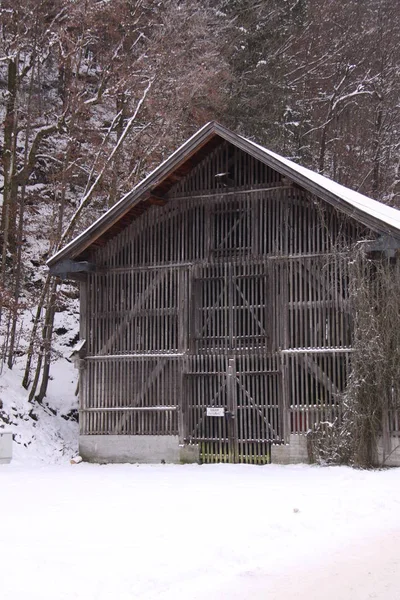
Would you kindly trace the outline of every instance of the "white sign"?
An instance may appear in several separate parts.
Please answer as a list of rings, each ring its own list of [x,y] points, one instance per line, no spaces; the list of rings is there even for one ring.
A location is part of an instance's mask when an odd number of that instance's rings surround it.
[[[224,417],[225,411],[224,407],[207,407],[206,412],[207,416],[216,417]]]

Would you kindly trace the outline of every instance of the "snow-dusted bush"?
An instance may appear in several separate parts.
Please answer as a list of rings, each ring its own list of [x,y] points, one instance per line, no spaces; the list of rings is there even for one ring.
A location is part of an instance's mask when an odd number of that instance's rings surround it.
[[[398,260],[380,255],[373,258],[362,249],[354,252],[350,265],[349,297],[353,318],[353,351],[351,355],[351,370],[346,389],[341,396],[341,417],[333,423],[319,423],[308,433],[308,445],[311,459],[318,462],[346,464],[351,464],[362,467],[370,467],[378,464],[378,441],[382,437],[383,447],[383,464],[390,453],[390,436],[399,432],[400,426],[400,264]]]

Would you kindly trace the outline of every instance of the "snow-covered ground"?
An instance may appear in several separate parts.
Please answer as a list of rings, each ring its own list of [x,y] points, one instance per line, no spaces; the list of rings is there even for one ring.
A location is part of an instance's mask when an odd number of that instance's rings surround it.
[[[2,599],[81,600],[226,599],[306,599],[365,600],[369,598],[396,600],[400,597],[400,469],[370,472],[339,467],[275,466],[260,467],[225,465],[200,466],[134,465],[68,465],[27,466],[17,462],[0,467],[0,587]]]
[[[61,356],[53,365],[48,394],[43,404],[30,404],[21,384],[21,369],[17,366],[11,371],[4,369],[0,377],[1,427],[14,433],[14,461],[9,465],[0,465],[0,600],[135,600],[246,600],[296,599],[351,600],[400,600],[400,469],[381,471],[359,471],[344,467],[276,466],[257,467],[226,465],[199,466],[137,465],[70,465],[68,461],[77,451],[78,426],[71,416],[76,408],[76,370]],[[69,346],[70,328],[66,328],[64,346]]]
[[[22,387],[22,383],[26,362],[26,351],[29,341],[29,332],[36,308],[27,309],[21,317],[23,324],[19,345],[20,355],[16,360],[11,371],[5,364],[0,364],[0,430],[12,431],[13,437],[13,454],[17,461],[22,461],[26,464],[61,463],[77,453],[78,443],[78,428],[77,417],[78,399],[76,394],[77,388],[77,371],[68,359],[77,340],[78,324],[78,301],[75,288],[63,283],[59,301],[59,312],[55,314],[53,340],[52,344],[53,354],[47,393],[42,403],[28,402],[29,392]],[[31,371],[31,382],[34,377],[36,362],[35,358]],[[0,334],[0,346],[3,341]]]
[[[62,358],[52,365],[48,392],[42,404],[28,402],[28,393],[22,386],[22,372],[17,365],[11,370],[4,368],[0,376],[0,430],[13,432],[13,455],[17,463],[42,465],[52,463],[63,463],[72,456],[76,455],[78,446],[78,424],[74,417],[74,413],[77,409],[77,399],[75,395],[76,385],[76,371],[72,364]]]

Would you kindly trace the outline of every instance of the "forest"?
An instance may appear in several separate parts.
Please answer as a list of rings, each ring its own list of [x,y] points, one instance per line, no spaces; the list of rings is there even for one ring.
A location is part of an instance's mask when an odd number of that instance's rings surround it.
[[[70,282],[61,283],[49,277],[45,262],[51,255],[117,201],[203,124],[213,119],[276,152],[378,200],[400,208],[400,14],[393,0],[130,0],[3,0],[0,10],[1,208],[0,239],[0,339],[1,369],[12,369],[18,364],[30,399],[44,400],[54,358],[55,315],[78,297],[78,289]]]

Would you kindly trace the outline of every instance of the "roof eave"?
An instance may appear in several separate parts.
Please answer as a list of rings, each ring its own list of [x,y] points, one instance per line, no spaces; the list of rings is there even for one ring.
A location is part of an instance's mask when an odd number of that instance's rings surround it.
[[[394,226],[350,204],[342,198],[291,167],[250,141],[230,131],[216,122],[209,122],[198,131],[113,207],[82,233],[51,257],[47,262],[51,272],[53,266],[62,260],[76,258],[87,248],[92,244],[133,207],[151,193],[152,188],[157,186],[176,169],[187,160],[214,136],[218,136],[241,149],[293,181],[311,193],[324,200],[378,233],[387,234],[400,239],[400,230]]]
[[[189,158],[191,154],[199,149],[216,134],[216,122],[209,122],[200,129],[142,181],[129,192],[115,205],[105,213],[83,232],[52,256],[46,263],[52,273],[52,267],[62,260],[76,258],[80,254],[132,208],[136,204],[143,200],[152,188],[160,184],[162,180]]]
[[[215,124],[215,132],[229,142],[234,144],[241,149],[283,175],[288,177],[293,181],[311,193],[326,201],[333,206],[337,207],[349,216],[354,218],[366,226],[380,233],[393,235],[400,240],[400,231],[396,227],[382,221],[366,213],[362,210],[350,205],[342,198],[315,182],[311,181],[308,177],[293,170],[290,166],[286,165],[270,154],[266,154],[260,149],[249,141],[231,132],[219,124]]]

